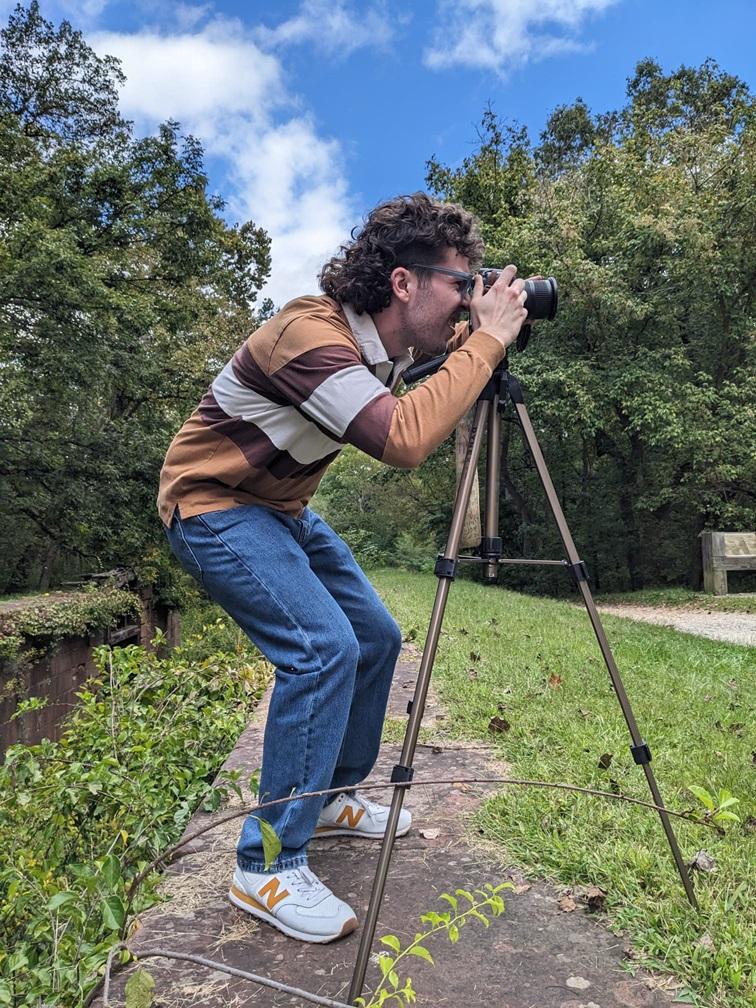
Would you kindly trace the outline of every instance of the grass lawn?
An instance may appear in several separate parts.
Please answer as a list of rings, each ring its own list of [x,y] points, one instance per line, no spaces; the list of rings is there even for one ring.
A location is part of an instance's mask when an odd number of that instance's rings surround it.
[[[726,788],[741,800],[734,809],[742,819],[723,836],[709,828],[672,820],[685,860],[705,849],[716,861],[715,873],[695,872],[695,888],[701,909],[698,916],[688,905],[657,814],[627,804],[560,791],[511,787],[486,803],[474,824],[505,849],[507,857],[531,873],[567,885],[596,884],[607,892],[607,924],[631,938],[641,964],[674,972],[688,985],[678,1002],[739,1008],[756,1003],[756,799],[754,784],[756,733],[754,729],[756,649],[716,642],[606,615],[603,622],[641,732],[652,748],[654,770],[665,803],[673,810],[704,809],[686,788],[693,783],[714,792]],[[645,778],[629,754],[630,737],[585,612],[568,603],[530,597],[461,580],[452,586],[434,671],[434,682],[449,710],[447,730],[452,736],[491,741],[517,777],[572,783],[650,800]],[[423,644],[437,583],[434,576],[384,569],[372,573],[371,578],[407,634]],[[488,721],[499,713],[511,726],[504,734],[491,734]]]
[[[655,607],[678,608],[689,608],[713,612],[756,613],[756,595],[746,593],[723,596],[716,596],[694,591],[690,589],[675,587],[661,587],[632,592],[601,595],[597,597],[598,604],[626,604]]]

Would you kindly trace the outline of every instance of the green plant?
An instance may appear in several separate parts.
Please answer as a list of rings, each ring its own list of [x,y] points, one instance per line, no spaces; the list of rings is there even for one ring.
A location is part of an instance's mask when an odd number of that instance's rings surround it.
[[[217,807],[240,782],[232,775],[213,784],[219,765],[246,723],[268,678],[268,666],[250,652],[245,658],[223,652],[200,654],[198,641],[190,640],[191,659],[180,648],[168,659],[136,647],[95,649],[99,675],[79,692],[79,703],[60,741],[10,747],[0,771],[0,831],[5,839],[0,850],[0,1003],[16,1008],[52,1003],[80,1005],[99,978],[109,952],[124,936],[129,917],[157,901],[157,871],[151,871],[137,889],[132,881],[178,837],[198,804],[205,802]]]
[[[464,889],[457,889],[454,895],[442,893],[439,899],[446,901],[451,909],[440,912],[428,911],[419,918],[426,930],[416,933],[412,941],[403,947],[398,937],[392,934],[382,936],[380,942],[392,952],[378,955],[378,963],[381,973],[380,981],[368,998],[358,997],[355,1002],[363,1008],[378,1008],[392,1001],[399,1005],[408,1005],[416,1002],[416,995],[410,977],[401,982],[398,970],[400,966],[405,967],[412,957],[419,958],[433,965],[434,961],[426,945],[429,940],[445,935],[453,945],[459,940],[461,929],[473,920],[477,920],[487,927],[490,923],[489,917],[496,918],[504,911],[504,901],[500,894],[504,890],[513,888],[509,882],[495,886],[487,884],[484,889],[475,889],[474,894]]]
[[[713,794],[703,787],[695,785],[689,785],[688,790],[702,803],[706,810],[705,817],[723,830],[727,827],[740,822],[740,817],[731,810],[740,800],[724,787]]]

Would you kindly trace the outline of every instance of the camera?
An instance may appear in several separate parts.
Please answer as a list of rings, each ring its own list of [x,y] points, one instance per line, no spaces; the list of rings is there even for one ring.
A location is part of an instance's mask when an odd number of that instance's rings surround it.
[[[528,314],[528,321],[545,320],[553,320],[557,313],[558,301],[558,288],[556,279],[552,276],[545,279],[529,279],[524,281],[524,289],[526,293],[525,307]],[[479,271],[483,279],[484,286],[487,290],[500,276],[501,271],[493,268],[484,268]]]

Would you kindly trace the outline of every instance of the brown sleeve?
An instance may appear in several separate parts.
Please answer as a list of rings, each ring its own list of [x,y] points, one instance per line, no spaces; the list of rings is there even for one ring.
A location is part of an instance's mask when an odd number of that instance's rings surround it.
[[[452,353],[438,371],[422,384],[397,400],[392,413],[389,430],[381,460],[388,464],[402,468],[412,468],[420,464],[454,429],[461,418],[475,401],[503,356],[504,349],[499,341],[480,328],[467,338],[461,347]]]

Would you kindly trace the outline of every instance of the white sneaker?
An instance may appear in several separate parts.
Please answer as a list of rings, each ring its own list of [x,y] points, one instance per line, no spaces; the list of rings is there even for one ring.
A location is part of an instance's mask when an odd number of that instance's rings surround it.
[[[390,807],[375,803],[356,793],[350,794],[342,792],[329,804],[322,809],[315,831],[315,836],[348,835],[376,839],[381,839],[385,834]],[[411,813],[402,807],[399,817],[395,836],[399,837],[405,835],[411,827]]]
[[[272,925],[290,937],[313,943],[326,943],[348,934],[357,927],[357,920],[353,910],[346,903],[339,899],[306,867],[293,868],[276,873],[256,873],[244,871],[237,866],[227,898],[236,906]]]

